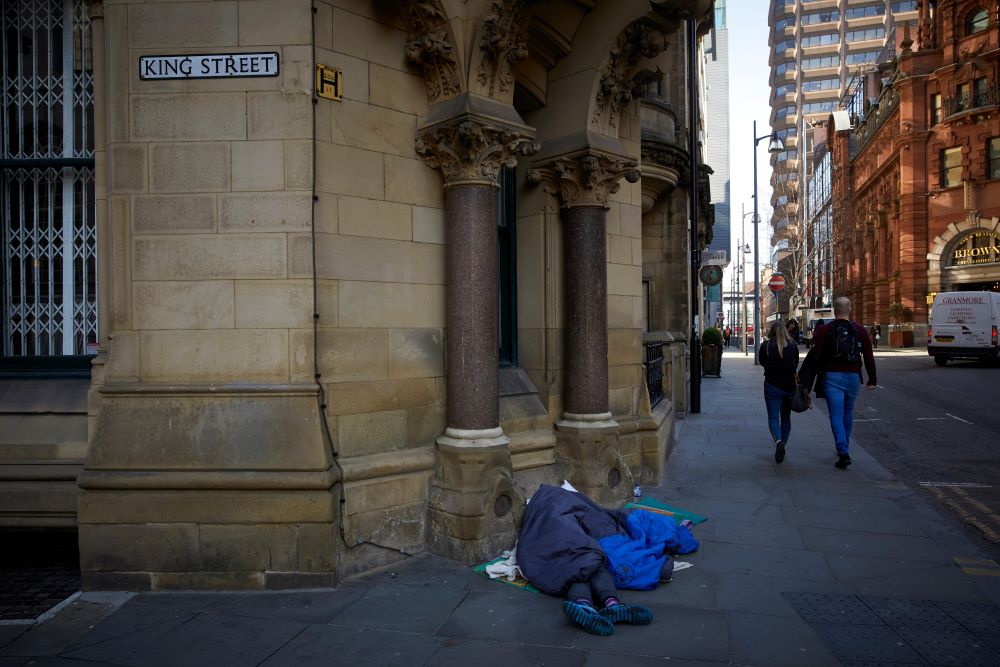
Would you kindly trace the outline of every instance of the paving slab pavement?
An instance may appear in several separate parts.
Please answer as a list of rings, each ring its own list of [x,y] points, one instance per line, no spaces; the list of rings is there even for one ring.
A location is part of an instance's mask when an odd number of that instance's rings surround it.
[[[826,665],[881,664],[1000,665],[1000,592],[997,577],[968,575],[962,565],[983,559],[974,543],[864,451],[862,443],[852,443],[853,465],[845,471],[834,468],[835,454],[823,405],[794,417],[785,463],[775,464],[763,406],[761,369],[739,351],[725,352],[721,378],[702,378],[702,412],[683,418],[663,483],[645,494],[709,517],[693,529],[701,550],[680,558],[694,564],[654,591],[623,591],[624,600],[649,606],[656,616],[650,627],[617,626],[612,637],[590,636],[569,623],[560,612],[560,600],[487,580],[460,563],[424,554],[345,582],[335,589],[279,592],[84,593],[44,621],[31,626],[0,626],[0,667],[94,665],[478,665],[677,665]]]

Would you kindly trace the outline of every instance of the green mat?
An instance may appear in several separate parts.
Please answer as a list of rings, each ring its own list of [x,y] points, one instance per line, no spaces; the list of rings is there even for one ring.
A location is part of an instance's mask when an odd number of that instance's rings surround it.
[[[694,524],[698,524],[707,520],[707,517],[702,516],[686,510],[672,506],[652,498],[645,497],[635,502],[631,502],[625,505],[626,509],[638,508],[673,517],[678,524],[685,520],[689,520]]]
[[[501,577],[491,580],[514,586],[523,590],[536,593],[542,592],[534,586],[525,578],[518,576],[515,580],[511,581],[505,577]],[[502,556],[477,565],[473,568],[475,572],[487,578],[490,578],[486,571],[486,567],[499,561],[504,560]]]

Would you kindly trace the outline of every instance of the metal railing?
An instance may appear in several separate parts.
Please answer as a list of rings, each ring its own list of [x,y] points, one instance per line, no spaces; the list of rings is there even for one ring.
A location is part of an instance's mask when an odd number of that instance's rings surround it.
[[[651,408],[656,406],[664,397],[663,380],[663,341],[651,341],[642,343],[645,349],[645,358],[644,365],[646,382],[649,395]]]
[[[994,106],[1000,104],[1000,87],[995,87],[974,93],[965,93],[947,98],[943,100],[943,114],[946,117],[980,108]]]
[[[865,147],[887,120],[897,109],[899,105],[899,92],[891,85],[884,89],[882,94],[875,102],[868,106],[862,122],[858,124],[856,131],[857,143],[851,155],[852,158]]]

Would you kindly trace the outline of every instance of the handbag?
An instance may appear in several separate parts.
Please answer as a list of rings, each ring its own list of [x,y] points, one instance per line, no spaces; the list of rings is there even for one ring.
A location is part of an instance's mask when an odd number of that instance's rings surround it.
[[[810,393],[803,385],[799,384],[798,374],[795,375],[796,384],[796,388],[790,399],[790,409],[794,412],[800,413],[804,412],[812,407]]]

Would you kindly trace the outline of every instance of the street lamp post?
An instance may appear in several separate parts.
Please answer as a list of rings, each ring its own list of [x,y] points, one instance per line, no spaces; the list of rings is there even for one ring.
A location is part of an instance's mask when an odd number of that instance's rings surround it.
[[[761,338],[760,313],[759,237],[758,228],[760,219],[758,197],[757,160],[757,146],[763,139],[770,139],[768,146],[768,153],[781,153],[785,147],[775,131],[768,135],[757,136],[756,121],[753,121],[753,128],[754,142],[753,161],[754,207],[753,216],[754,238],[754,303],[755,307],[754,320],[754,364],[759,365],[758,356],[756,352]]]
[[[745,259],[744,255],[750,253],[749,245],[746,241],[745,226],[745,218],[753,213],[743,211],[741,221],[741,238],[739,242],[740,263],[739,272],[743,274],[743,278],[739,285],[742,296],[742,317],[741,340],[741,348],[746,357],[748,353],[747,311],[746,306],[745,281]]]

